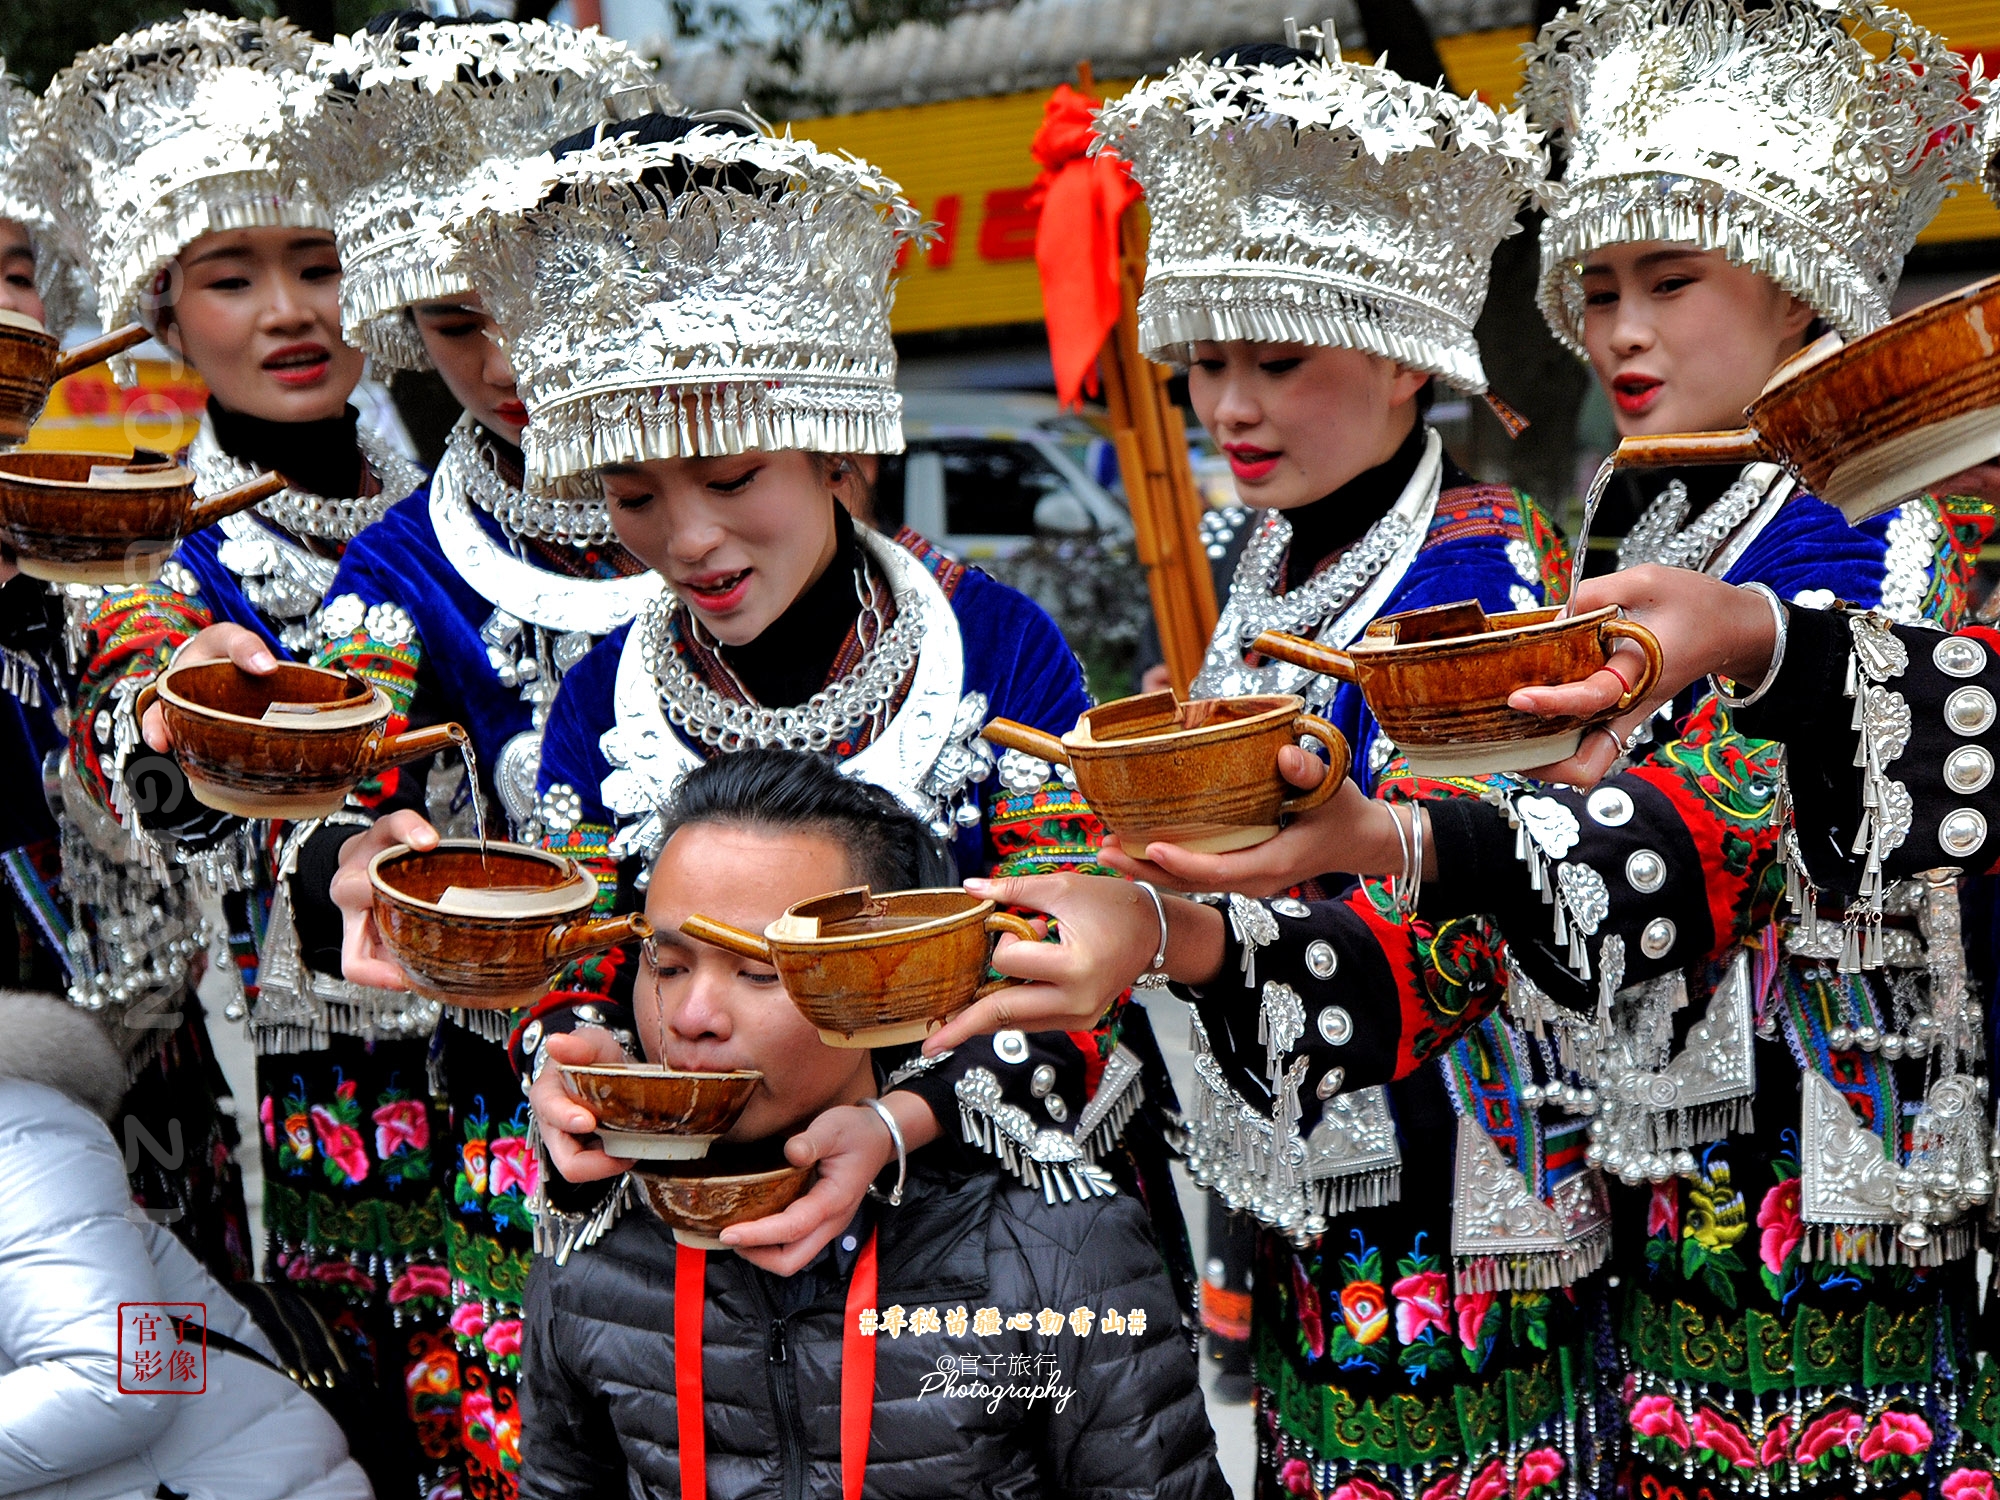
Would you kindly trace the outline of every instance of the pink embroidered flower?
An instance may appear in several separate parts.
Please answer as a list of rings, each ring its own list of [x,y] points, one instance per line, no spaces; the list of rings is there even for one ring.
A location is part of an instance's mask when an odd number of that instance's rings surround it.
[[[1996,1489],[1994,1477],[1990,1472],[1982,1469],[1965,1468],[1954,1471],[1945,1478],[1940,1489],[1941,1500],[2000,1500],[2000,1489]]]
[[[363,1137],[353,1127],[340,1122],[322,1106],[314,1106],[311,1111],[311,1118],[321,1152],[339,1167],[350,1185],[367,1177],[370,1166]]]
[[[1496,1460],[1487,1465],[1472,1481],[1465,1493],[1464,1500],[1506,1500],[1508,1491],[1504,1462]]]
[[[1329,1500],[1398,1500],[1393,1493],[1359,1475],[1355,1475],[1331,1493]]]
[[[401,1150],[420,1151],[428,1147],[430,1138],[427,1112],[422,1101],[411,1099],[385,1103],[375,1110],[372,1117],[376,1127],[376,1151],[379,1158],[386,1160]]]
[[[1800,1209],[1801,1178],[1792,1178],[1775,1186],[1765,1194],[1757,1214],[1757,1223],[1762,1231],[1760,1253],[1765,1268],[1774,1276],[1782,1274],[1784,1264],[1803,1238],[1803,1227]]]
[[[1419,1500],[1459,1500],[1460,1490],[1463,1478],[1461,1474],[1454,1472],[1439,1480],[1421,1493]]]
[[[1451,1332],[1451,1320],[1446,1310],[1447,1284],[1445,1276],[1437,1272],[1423,1272],[1401,1278],[1392,1285],[1391,1293],[1397,1300],[1396,1314],[1397,1336],[1403,1344],[1413,1344],[1428,1330],[1435,1329],[1448,1336]]]
[[[1860,1439],[1864,1426],[1861,1414],[1850,1408],[1842,1408],[1818,1417],[1804,1428],[1795,1453],[1795,1461],[1803,1466],[1817,1461],[1841,1449],[1851,1447]]]
[[[1887,1457],[1909,1457],[1923,1454],[1929,1449],[1933,1438],[1932,1430],[1922,1417],[1913,1412],[1890,1409],[1883,1412],[1869,1430],[1859,1450],[1859,1456],[1864,1463]]]
[[[485,1330],[481,1342],[488,1352],[496,1356],[518,1355],[520,1351],[522,1324],[520,1319],[502,1319]]]
[[[1304,1460],[1294,1458],[1286,1461],[1280,1472],[1280,1479],[1286,1490],[1293,1494],[1308,1495],[1314,1491],[1310,1467]]]
[[[1759,1453],[1759,1464],[1765,1468],[1775,1467],[1784,1461],[1790,1445],[1793,1423],[1790,1413],[1784,1413],[1768,1425]]]
[[[275,1101],[271,1096],[266,1095],[259,1102],[259,1116],[263,1136],[267,1149],[276,1151]]]
[[[450,1319],[450,1327],[455,1334],[468,1338],[477,1338],[485,1328],[485,1312],[481,1303],[475,1301],[461,1304],[453,1310]]]
[[[392,1305],[407,1302],[420,1297],[432,1297],[447,1300],[451,1297],[451,1281],[449,1272],[441,1267],[422,1265],[410,1265],[391,1285],[388,1296]]]
[[[1648,1209],[1646,1232],[1650,1236],[1662,1234],[1670,1240],[1679,1238],[1679,1190],[1677,1178],[1669,1180],[1653,1184]]]
[[[518,1187],[524,1195],[533,1196],[538,1181],[538,1165],[524,1137],[501,1137],[490,1144],[490,1190],[496,1197]]]
[[[1555,1448],[1545,1447],[1528,1452],[1522,1457],[1517,1473],[1516,1500],[1527,1500],[1543,1488],[1554,1485],[1566,1470],[1566,1460]]]
[[[1758,1458],[1742,1428],[1710,1407],[1704,1407],[1695,1414],[1691,1435],[1694,1446],[1711,1451],[1729,1466],[1750,1470],[1758,1468]]]
[[[293,1279],[319,1282],[324,1284],[352,1286],[367,1291],[373,1291],[375,1284],[373,1278],[362,1268],[340,1260],[328,1260],[309,1265],[301,1265],[290,1271]]]
[[[1664,1439],[1682,1450],[1688,1449],[1693,1443],[1687,1426],[1673,1400],[1663,1394],[1651,1394],[1638,1399],[1629,1409],[1629,1423],[1634,1432],[1642,1436]]]
[[[1306,1340],[1310,1357],[1316,1359],[1325,1355],[1326,1343],[1325,1321],[1322,1314],[1319,1293],[1297,1255],[1289,1256],[1294,1302]]]
[[[1490,1292],[1458,1293],[1454,1300],[1454,1310],[1456,1314],[1459,1338],[1466,1350],[1476,1350],[1479,1345],[1483,1326],[1495,1300],[1495,1294]]]

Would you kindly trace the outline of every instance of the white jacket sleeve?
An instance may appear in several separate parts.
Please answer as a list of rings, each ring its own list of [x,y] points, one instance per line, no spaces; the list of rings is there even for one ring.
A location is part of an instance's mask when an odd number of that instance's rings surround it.
[[[0,1371],[0,1496],[90,1471],[144,1449],[174,1422],[176,1395],[121,1394],[118,1377],[119,1303],[163,1301],[143,1225],[135,1221],[122,1161],[106,1126],[84,1108],[45,1084],[0,1079]]]

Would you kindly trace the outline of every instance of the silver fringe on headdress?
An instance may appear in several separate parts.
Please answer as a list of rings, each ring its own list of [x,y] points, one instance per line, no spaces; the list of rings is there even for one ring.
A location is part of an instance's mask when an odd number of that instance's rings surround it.
[[[295,155],[315,189],[331,207],[343,266],[341,310],[344,337],[387,368],[426,368],[430,363],[405,311],[412,304],[464,295],[468,282],[439,263],[449,248],[441,237],[440,207],[462,193],[471,174],[488,159],[530,156],[605,118],[604,100],[617,91],[646,88],[655,76],[651,64],[622,42],[560,24],[501,21],[482,24],[422,24],[374,35],[358,32],[315,50],[312,82],[289,97],[287,155]],[[652,107],[670,108],[654,90]]]
[[[21,170],[26,145],[35,128],[36,98],[6,70],[5,60],[0,58],[0,218],[20,225],[28,234],[35,258],[35,280],[44,308],[44,327],[59,339],[73,326],[86,294],[76,262],[63,251],[53,217]]]
[[[614,136],[571,156],[494,164],[451,213],[456,261],[501,327],[530,419],[523,443],[531,487],[544,486],[610,463],[767,450],[889,453],[903,448],[889,316],[897,254],[921,233],[920,217],[890,180],[865,163],[784,135],[736,135],[703,125],[678,141],[635,145]],[[673,196],[659,186],[661,172],[749,169],[761,186],[755,195],[724,186],[697,186]]]
[[[1975,178],[1977,115],[1988,86],[1939,40],[1900,11],[1865,0],[1588,0],[1549,23],[1529,47],[1521,103],[1567,149],[1568,163],[1542,234],[1540,305],[1555,335],[1582,355],[1583,300],[1579,266],[1592,251],[1618,243],[1665,240],[1717,250],[1801,298],[1847,339],[1885,323],[1906,255],[1952,185]]]
[[[329,215],[308,193],[291,189],[292,173],[272,150],[285,76],[305,68],[312,39],[283,21],[246,19],[191,11],[179,19],[142,28],[84,53],[55,77],[43,99],[39,127],[23,164],[43,200],[58,209],[70,251],[90,267],[102,323],[117,326],[157,312],[156,287],[162,272],[181,250],[203,234],[246,228],[332,227]]]
[[[1335,44],[1326,57],[1274,66],[1188,59],[1159,81],[1143,82],[1099,113],[1098,139],[1126,160],[1146,192],[1152,225],[1140,312],[1140,346],[1155,360],[1185,362],[1195,340],[1295,341],[1368,351],[1426,370],[1474,394],[1487,386],[1472,329],[1487,295],[1491,256],[1545,176],[1547,155],[1521,115],[1406,80],[1385,68],[1343,62]]]

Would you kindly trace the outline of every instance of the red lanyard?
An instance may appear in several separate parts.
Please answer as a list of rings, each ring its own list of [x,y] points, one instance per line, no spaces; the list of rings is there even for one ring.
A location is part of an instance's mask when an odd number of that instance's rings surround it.
[[[840,1446],[843,1500],[861,1500],[871,1433],[875,1377],[876,1339],[859,1333],[861,1311],[874,1308],[877,1297],[877,1252],[875,1231],[871,1230],[857,1257],[847,1296],[842,1336]],[[706,1250],[678,1245],[675,1276],[675,1382],[682,1500],[706,1500],[705,1437],[703,1394],[703,1317],[705,1310]]]

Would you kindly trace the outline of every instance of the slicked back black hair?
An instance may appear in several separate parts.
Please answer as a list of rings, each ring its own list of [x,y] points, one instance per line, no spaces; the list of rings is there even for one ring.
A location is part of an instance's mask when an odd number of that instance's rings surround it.
[[[685,116],[652,113],[602,125],[562,138],[550,150],[557,159],[589,149],[603,139],[625,139],[636,145],[680,141],[698,128],[746,137],[754,133],[749,127],[727,119],[706,120]],[[642,179],[649,187],[672,198],[694,187],[719,187],[751,195],[780,191],[775,185],[760,184],[755,168],[739,164],[713,168],[693,168],[678,162],[666,168],[645,173]]]
[[[692,825],[723,824],[775,831],[801,831],[823,835],[846,849],[855,878],[879,892],[955,885],[957,877],[949,851],[929,827],[885,789],[842,774],[828,758],[798,750],[752,749],[716,757],[690,772],[680,783],[663,816],[667,836]]]
[[[1252,42],[1217,52],[1211,60],[1218,65],[1228,64],[1233,60],[1236,65],[1243,67],[1268,66],[1282,66],[1288,63],[1314,61],[1314,54],[1299,48],[1276,42]]]

